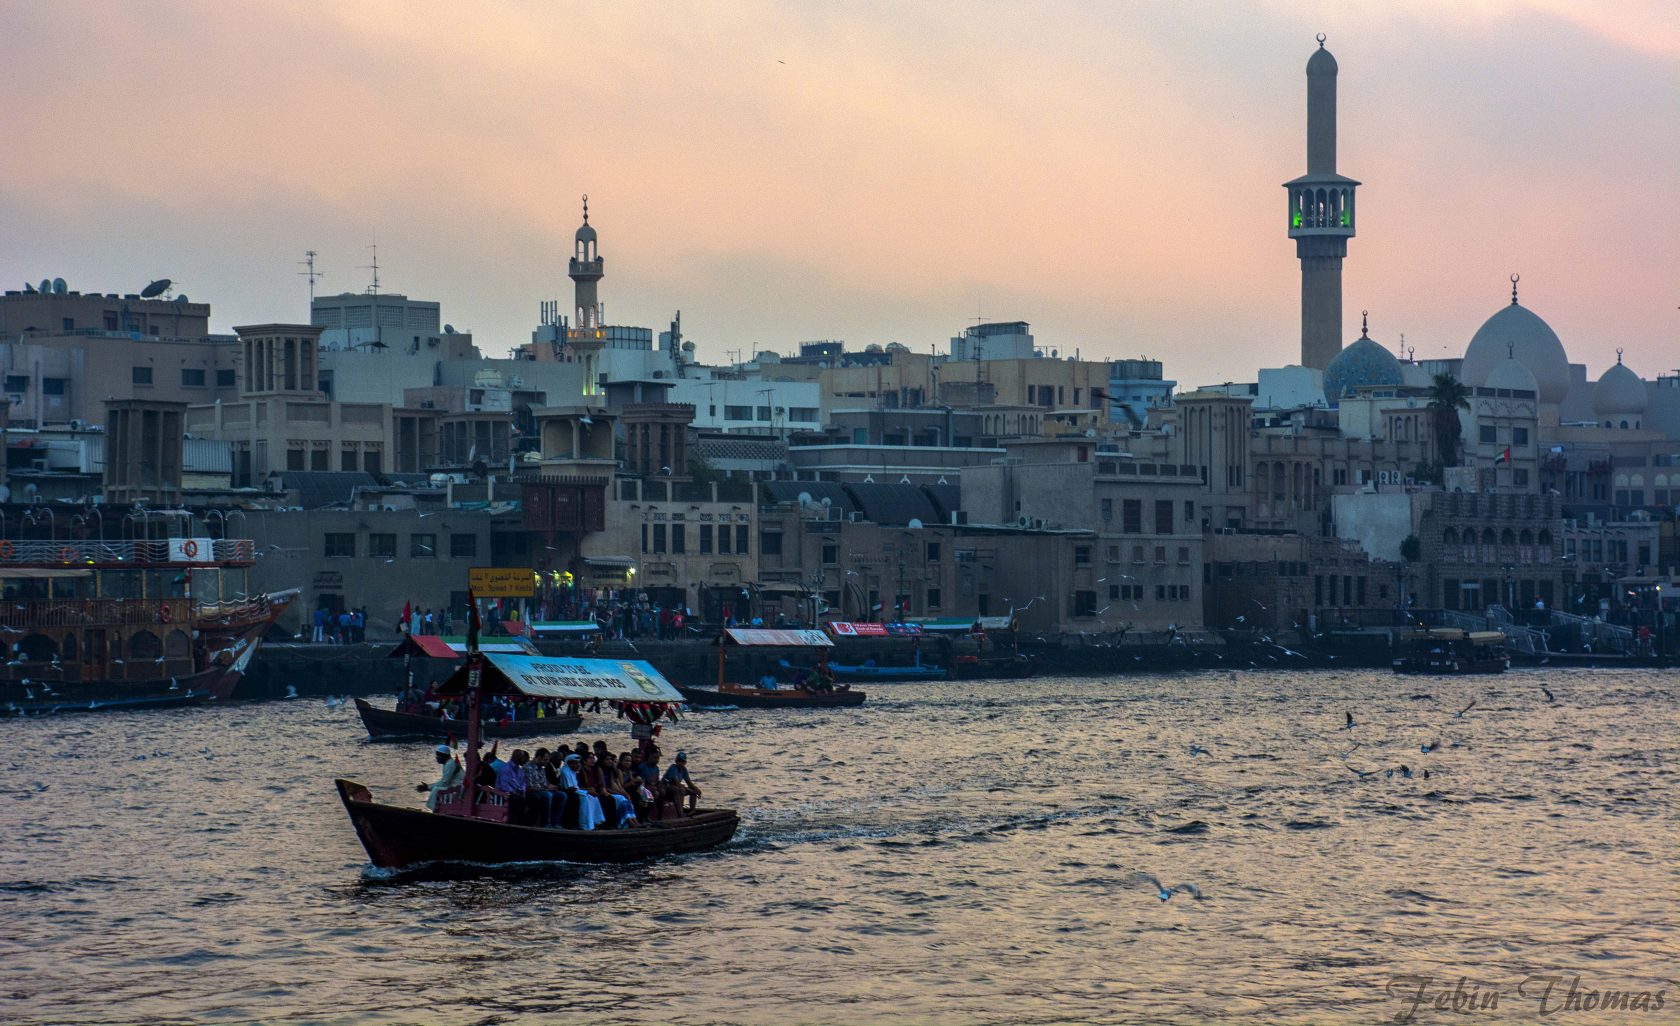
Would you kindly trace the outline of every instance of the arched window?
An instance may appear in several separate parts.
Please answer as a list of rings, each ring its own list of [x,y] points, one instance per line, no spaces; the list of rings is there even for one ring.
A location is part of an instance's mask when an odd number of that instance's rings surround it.
[[[1506,528],[1501,532],[1500,539],[1500,544],[1508,546],[1517,543],[1512,529]]]
[[[160,639],[154,634],[146,630],[140,630],[130,637],[128,648],[128,660],[133,661],[156,660],[162,657],[162,645]]]
[[[188,635],[182,629],[175,629],[169,633],[165,640],[164,647],[165,656],[169,659],[173,660],[190,658],[192,651],[191,641]]]
[[[16,645],[20,658],[27,662],[38,662],[49,663],[58,657],[58,647],[51,638],[42,634],[35,633],[24,636]]]
[[[1491,546],[1496,543],[1496,539],[1494,533],[1491,528],[1484,528],[1482,532],[1481,543],[1486,546]]]
[[[1528,528],[1523,528],[1519,535],[1519,544],[1526,546],[1533,544],[1533,534]]]

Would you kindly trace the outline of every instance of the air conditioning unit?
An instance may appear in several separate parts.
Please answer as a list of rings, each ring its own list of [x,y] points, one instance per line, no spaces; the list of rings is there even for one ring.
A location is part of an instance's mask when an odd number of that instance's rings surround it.
[[[950,512],[950,523],[953,525],[966,525],[968,522],[968,511],[960,510]]]
[[[1043,530],[1047,528],[1048,524],[1047,520],[1043,518],[1033,518],[1031,526],[1037,530]]]
[[[847,514],[847,521],[853,523],[859,523],[864,521],[864,514],[860,511],[849,511]]]

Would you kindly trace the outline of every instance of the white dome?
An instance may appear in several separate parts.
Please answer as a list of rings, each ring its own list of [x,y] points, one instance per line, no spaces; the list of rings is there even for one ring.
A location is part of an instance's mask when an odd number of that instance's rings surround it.
[[[1539,391],[1535,376],[1516,359],[1509,357],[1502,361],[1488,374],[1483,387],[1494,389],[1520,390],[1535,393]]]
[[[1591,400],[1593,412],[1600,417],[1631,415],[1642,416],[1647,410],[1648,398],[1645,383],[1618,358],[1618,362],[1601,376],[1593,390]]]
[[[1543,319],[1513,301],[1487,320],[1475,334],[1466,351],[1460,371],[1461,381],[1468,386],[1486,386],[1489,373],[1512,357],[1533,375],[1541,402],[1554,405],[1561,403],[1568,391],[1569,377],[1567,355],[1559,338]]]

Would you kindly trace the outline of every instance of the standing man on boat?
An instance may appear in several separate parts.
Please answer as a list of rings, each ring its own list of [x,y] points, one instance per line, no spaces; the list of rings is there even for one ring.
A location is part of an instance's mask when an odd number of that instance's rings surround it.
[[[454,757],[451,748],[446,744],[438,744],[435,749],[435,757],[442,770],[438,781],[430,785],[421,783],[416,790],[429,793],[425,804],[429,810],[436,811],[437,801],[440,794],[460,787],[464,780],[464,770],[459,760]]]

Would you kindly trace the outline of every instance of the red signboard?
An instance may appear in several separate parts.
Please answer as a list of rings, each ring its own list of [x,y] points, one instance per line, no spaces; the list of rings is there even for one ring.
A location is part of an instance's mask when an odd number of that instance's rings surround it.
[[[831,633],[837,637],[884,637],[888,635],[887,625],[871,622],[831,622],[827,626]]]

